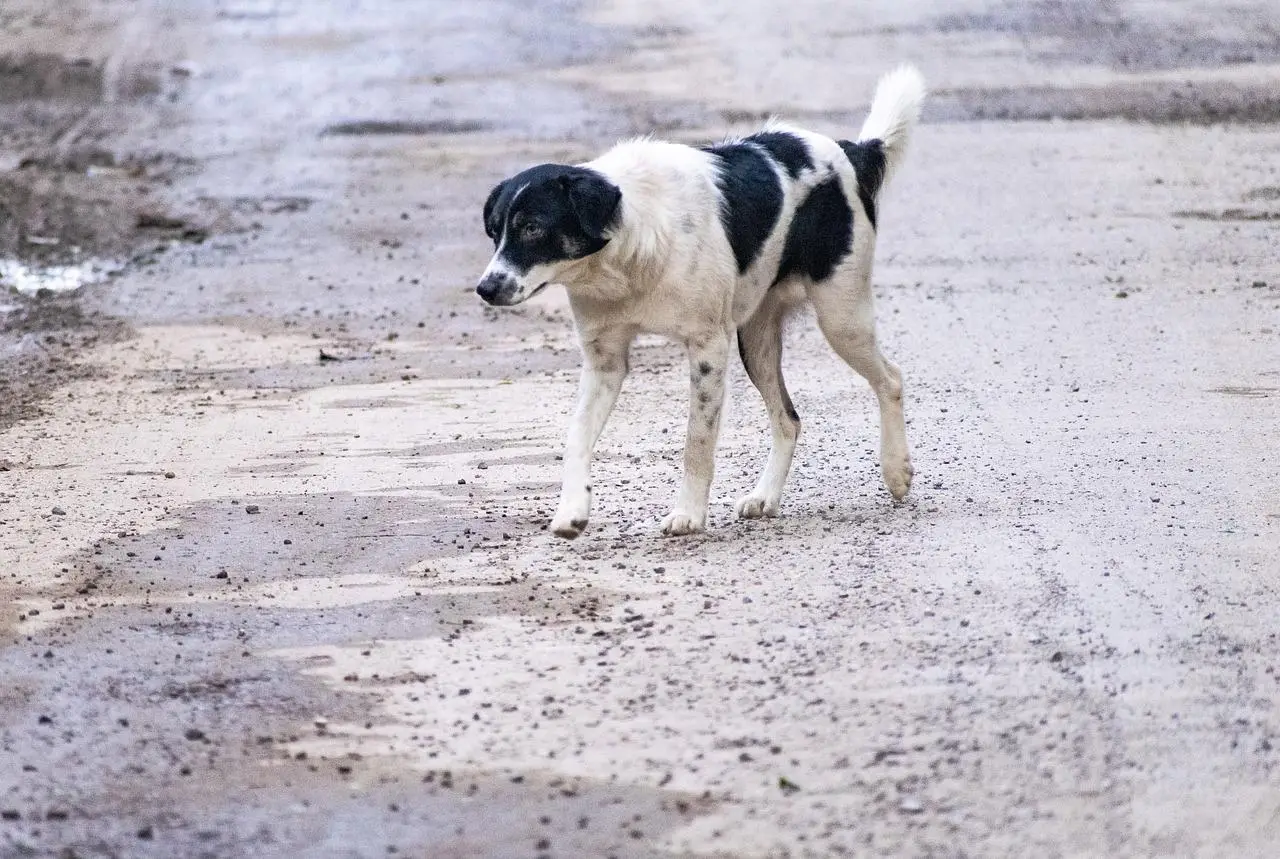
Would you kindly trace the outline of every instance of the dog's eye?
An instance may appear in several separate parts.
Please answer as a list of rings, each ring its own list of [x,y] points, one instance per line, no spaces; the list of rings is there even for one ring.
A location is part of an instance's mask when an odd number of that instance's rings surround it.
[[[535,223],[528,223],[522,227],[521,232],[522,238],[528,241],[536,240],[542,237],[545,232],[544,228],[540,225]]]

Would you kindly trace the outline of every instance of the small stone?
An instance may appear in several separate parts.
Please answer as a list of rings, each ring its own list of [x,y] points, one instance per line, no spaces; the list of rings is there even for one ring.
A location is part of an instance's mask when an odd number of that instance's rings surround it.
[[[192,741],[201,741],[206,739],[204,732],[196,728],[188,728],[184,734],[185,739]]]
[[[177,475],[171,471],[166,471],[163,476],[167,479],[174,479]]]
[[[245,506],[245,512],[248,514],[256,514],[260,513],[260,509],[259,505],[255,504],[250,504]]]
[[[139,839],[146,840],[151,840],[154,835],[153,829],[150,825],[139,828],[136,834]]]
[[[1115,293],[1115,297],[1119,299],[1123,299],[1129,297],[1129,292],[1122,290]]]
[[[1262,280],[1257,280],[1252,282],[1251,287],[1254,288],[1264,288],[1267,286],[1267,282]]]
[[[51,511],[52,515],[61,516],[67,515],[65,510],[58,506],[54,506]]]

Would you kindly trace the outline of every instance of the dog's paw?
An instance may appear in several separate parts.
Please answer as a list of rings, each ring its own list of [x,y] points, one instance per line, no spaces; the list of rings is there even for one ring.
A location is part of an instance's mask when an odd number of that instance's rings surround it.
[[[913,467],[909,459],[904,459],[895,464],[885,463],[882,470],[885,484],[896,502],[904,499],[910,488],[914,472]]]
[[[746,519],[773,518],[779,514],[780,505],[776,503],[770,504],[766,498],[752,494],[739,499],[735,504],[735,512],[739,518]]]
[[[705,531],[705,517],[697,518],[689,514],[676,510],[666,516],[662,524],[662,533],[666,536],[682,536]]]
[[[587,518],[573,519],[562,519],[558,517],[551,522],[551,529],[552,533],[559,537],[566,539],[574,539],[581,535],[588,523]]]

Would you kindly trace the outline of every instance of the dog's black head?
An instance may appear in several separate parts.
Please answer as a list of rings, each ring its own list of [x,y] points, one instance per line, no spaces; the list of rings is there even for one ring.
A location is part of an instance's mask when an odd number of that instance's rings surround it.
[[[485,202],[483,218],[486,232],[497,248],[477,287],[477,294],[492,305],[515,305],[534,295],[554,279],[561,264],[597,253],[609,242],[608,231],[616,222],[622,191],[592,169],[544,163],[497,184]]]

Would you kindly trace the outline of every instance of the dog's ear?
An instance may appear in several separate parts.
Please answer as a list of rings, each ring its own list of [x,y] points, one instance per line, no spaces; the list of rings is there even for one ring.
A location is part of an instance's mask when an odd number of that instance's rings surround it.
[[[503,181],[494,187],[488,197],[484,205],[483,214],[484,225],[486,233],[491,239],[496,241],[501,231],[501,218],[496,217],[495,209],[499,198],[507,183]]]
[[[603,177],[595,174],[584,173],[561,179],[566,186],[570,204],[576,215],[584,232],[593,239],[603,240],[605,231],[613,224],[622,196],[621,190]]]

